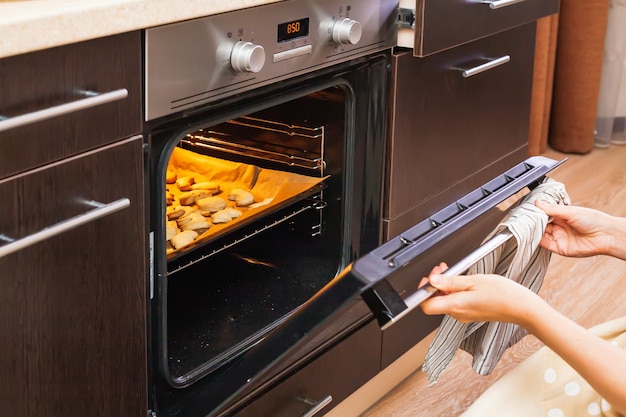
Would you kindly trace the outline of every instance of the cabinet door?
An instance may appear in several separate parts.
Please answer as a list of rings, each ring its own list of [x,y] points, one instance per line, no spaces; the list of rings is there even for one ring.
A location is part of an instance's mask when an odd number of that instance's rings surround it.
[[[141,106],[141,80],[142,68],[141,35],[138,31],[6,58],[0,60],[0,178],[21,172],[89,150],[141,132],[142,127]]]
[[[414,58],[409,51],[396,55],[393,61],[391,140],[388,152],[388,190],[384,216],[386,238],[393,237],[524,159],[527,153],[534,45],[535,23],[531,23],[424,58]],[[491,69],[464,78],[463,72],[484,64],[493,65]],[[499,66],[489,60],[504,58]]]
[[[142,174],[142,138],[136,137],[114,145],[11,178],[0,181],[0,281],[0,335],[0,408],[6,416],[34,417],[44,416],[55,417],[116,416],[145,417],[147,408],[146,392],[145,263],[145,242]],[[91,215],[96,205],[93,201],[107,204],[121,201],[121,209],[9,253],[9,240],[17,241],[41,231],[55,231],[66,220],[87,213]],[[111,206],[98,206],[99,213]]]

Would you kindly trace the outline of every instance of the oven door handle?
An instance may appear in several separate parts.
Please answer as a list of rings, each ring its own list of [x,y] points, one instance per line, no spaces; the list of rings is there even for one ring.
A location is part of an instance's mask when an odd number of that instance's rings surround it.
[[[464,274],[468,269],[490,253],[513,237],[512,232],[505,230],[494,236],[464,258],[448,269],[441,275],[454,276]],[[398,314],[390,318],[388,322],[383,325],[380,329],[384,330],[396,323],[420,305],[421,303],[429,298],[437,292],[437,289],[429,283],[428,282],[404,300],[407,308]]]
[[[400,276],[409,276],[414,279],[413,274],[423,274],[422,255],[481,216],[498,207],[498,205],[526,188],[532,189],[542,181],[547,173],[567,160],[557,161],[539,156],[529,158],[426,219],[352,263],[351,273],[365,283],[361,295],[382,328],[386,329],[414,310],[422,302],[437,291],[429,284],[420,288],[405,300],[391,284],[390,279]],[[460,275],[472,265],[511,237],[506,233],[501,233],[481,246],[456,265],[446,271],[445,275]]]

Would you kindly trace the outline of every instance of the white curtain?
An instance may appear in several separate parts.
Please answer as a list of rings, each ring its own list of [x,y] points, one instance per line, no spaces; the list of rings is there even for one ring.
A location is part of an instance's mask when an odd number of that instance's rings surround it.
[[[624,131],[618,133],[614,131],[615,117],[626,117],[626,82],[622,82],[626,75],[624,68],[626,64],[626,0],[611,0],[605,44],[599,99],[596,123],[595,147],[607,148],[610,144],[626,144],[626,135]]]

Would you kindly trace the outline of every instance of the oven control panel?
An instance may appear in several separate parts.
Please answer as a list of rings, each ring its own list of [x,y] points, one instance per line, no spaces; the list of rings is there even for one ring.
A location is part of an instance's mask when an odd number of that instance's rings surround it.
[[[151,120],[277,82],[393,47],[396,41],[398,0],[288,0],[260,6],[147,29],[145,39],[146,120]]]

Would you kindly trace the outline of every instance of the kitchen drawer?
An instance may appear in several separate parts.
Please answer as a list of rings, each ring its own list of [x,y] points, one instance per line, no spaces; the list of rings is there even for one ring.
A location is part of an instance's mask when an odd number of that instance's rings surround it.
[[[261,397],[235,415],[239,417],[257,417],[261,416],[284,417],[300,416],[312,410],[316,406],[313,402],[328,401],[328,405],[323,407],[319,403],[320,411],[309,416],[322,416],[378,373],[380,369],[380,357],[381,333],[377,322],[371,320],[365,325],[335,346],[318,357],[296,373],[284,380]]]
[[[0,406],[4,415],[21,416],[81,417],[91,415],[145,417],[147,406],[146,392],[145,253],[144,228],[142,138],[138,136],[133,139],[35,170],[0,182],[0,318],[0,333],[4,341],[0,345]],[[17,240],[12,244],[7,242],[11,238]]]
[[[141,76],[142,66],[141,37],[138,31],[6,58],[0,59],[0,178],[28,170],[141,132]]]
[[[401,0],[401,7],[415,7],[414,45],[399,45],[414,47],[417,56],[424,56],[518,26],[558,12],[559,0]]]
[[[407,52],[394,55],[392,64],[391,137],[387,154],[387,199],[384,210],[384,226],[386,239],[393,237],[527,157],[528,138],[534,49],[535,23],[533,22],[424,58],[416,58]],[[485,58],[500,58],[510,56],[510,61],[466,78],[463,71],[485,63]],[[419,89],[405,88],[415,84]]]

